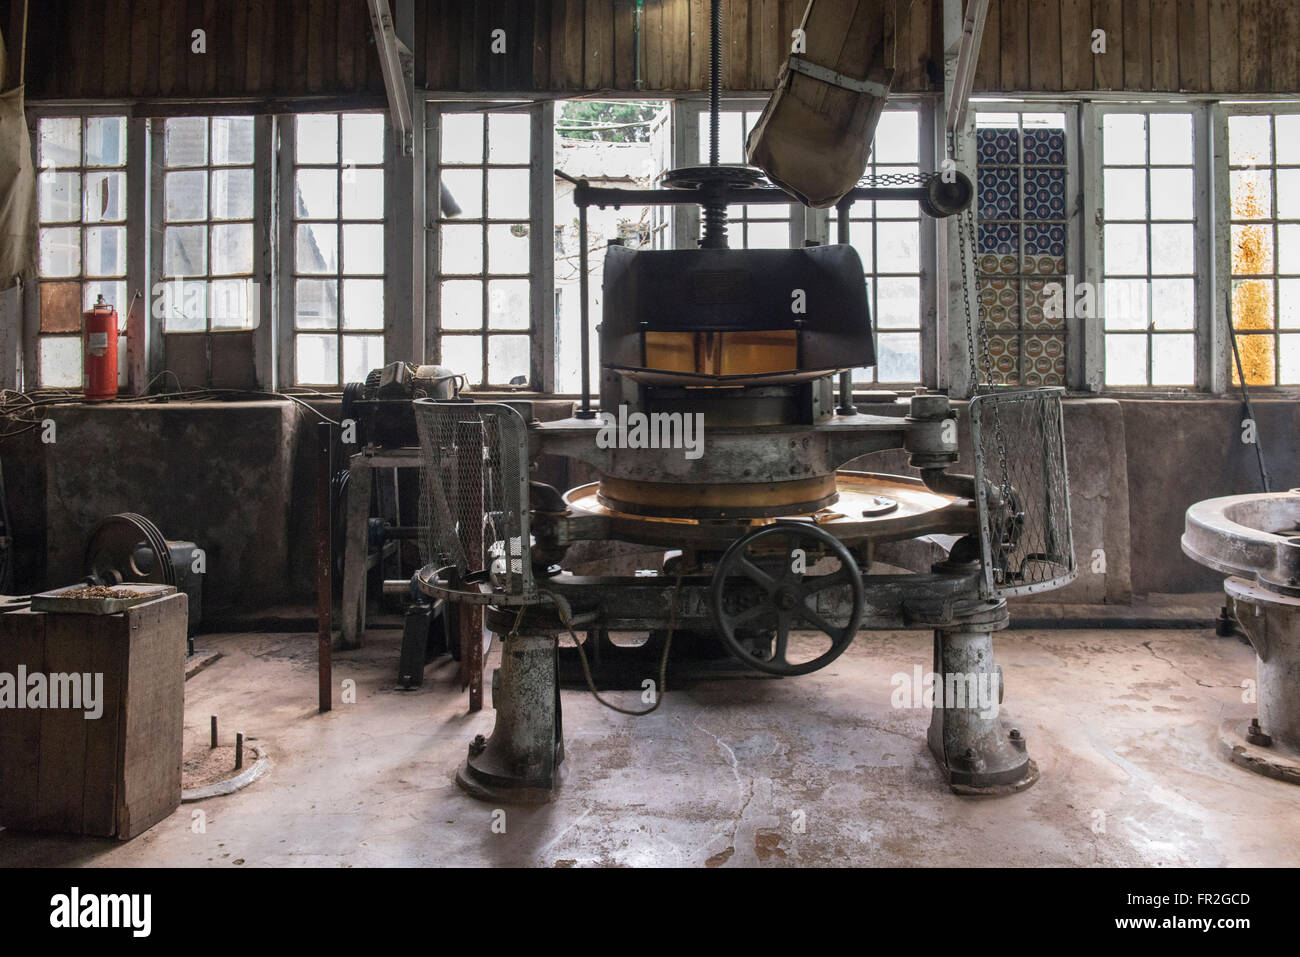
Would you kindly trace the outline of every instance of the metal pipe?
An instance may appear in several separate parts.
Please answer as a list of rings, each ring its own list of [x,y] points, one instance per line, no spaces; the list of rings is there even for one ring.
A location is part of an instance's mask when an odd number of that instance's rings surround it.
[[[711,0],[710,11],[711,34],[710,41],[710,140],[709,165],[715,167],[719,165],[720,82],[721,66],[721,0]]]
[[[644,0],[636,0],[634,7],[633,32],[634,86],[637,91],[642,90],[643,84],[641,72],[641,22]]]
[[[579,180],[572,199],[580,211],[589,206],[620,208],[624,206],[662,205],[703,205],[707,202],[722,202],[728,205],[794,205],[799,202],[778,187],[758,187],[748,188],[722,187],[706,195],[704,190],[695,188],[649,189],[626,189],[614,187],[592,187],[584,180]],[[861,200],[912,201],[920,202],[928,197],[928,190],[923,187],[857,187],[846,194],[845,201],[850,202]]]
[[[318,450],[316,518],[317,532],[316,565],[318,636],[318,710],[323,713],[332,710],[332,589],[331,480],[332,423],[321,421],[318,425]]]

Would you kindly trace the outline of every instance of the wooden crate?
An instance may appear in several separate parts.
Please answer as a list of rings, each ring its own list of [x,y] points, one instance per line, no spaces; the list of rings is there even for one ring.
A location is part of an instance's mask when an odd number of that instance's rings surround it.
[[[109,615],[22,612],[0,615],[0,675],[18,676],[20,665],[30,674],[103,674],[100,718],[88,719],[82,709],[0,707],[0,824],[6,828],[104,836],[128,840],[169,815],[180,803],[187,612],[187,596],[177,593]]]

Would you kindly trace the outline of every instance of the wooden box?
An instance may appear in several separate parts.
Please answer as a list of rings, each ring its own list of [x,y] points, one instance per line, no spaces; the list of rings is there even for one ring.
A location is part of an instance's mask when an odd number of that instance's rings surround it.
[[[169,815],[180,804],[187,616],[187,596],[174,594],[105,615],[21,611],[0,615],[0,824],[6,828],[104,836],[128,840]],[[51,675],[103,675],[99,692],[89,688],[101,711],[99,718],[87,718],[86,699],[77,707],[16,707],[20,669],[27,677],[25,703],[37,703],[35,673],[47,676],[47,705],[53,703]],[[59,682],[59,704],[78,703],[69,681]]]

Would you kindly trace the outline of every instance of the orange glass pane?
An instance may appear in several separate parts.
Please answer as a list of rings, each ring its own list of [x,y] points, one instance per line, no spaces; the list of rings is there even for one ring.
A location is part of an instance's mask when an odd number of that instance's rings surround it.
[[[1248,334],[1237,336],[1237,345],[1248,386],[1270,386],[1275,384],[1275,337],[1267,334]],[[1233,386],[1241,385],[1235,361],[1231,365],[1231,377]]]
[[[81,330],[82,298],[81,282],[44,282],[40,284],[40,328],[43,333],[76,333]]]
[[[1251,275],[1272,274],[1274,266],[1273,226],[1266,224],[1258,225],[1232,225],[1231,235],[1232,275]]]

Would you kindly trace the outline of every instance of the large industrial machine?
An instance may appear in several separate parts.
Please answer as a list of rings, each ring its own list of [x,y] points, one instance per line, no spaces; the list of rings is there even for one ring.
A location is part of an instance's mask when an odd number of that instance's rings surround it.
[[[429,596],[482,609],[484,625],[502,641],[501,667],[493,682],[494,732],[474,740],[456,779],[471,795],[495,801],[540,801],[551,797],[562,758],[561,638],[593,693],[602,679],[645,690],[641,714],[656,710],[676,681],[738,673],[782,677],[804,676],[833,662],[863,629],[933,629],[936,690],[928,743],[949,785],[958,793],[1008,793],[1029,787],[1039,776],[1022,734],[1004,724],[974,688],[1003,689],[991,636],[1008,625],[1007,596],[1061,586],[1075,577],[1059,389],[992,390],[971,400],[966,416],[975,474],[955,474],[962,430],[947,396],[927,393],[857,408],[849,370],[875,363],[863,265],[848,240],[848,215],[840,215],[838,244],[788,250],[733,250],[726,246],[727,206],[792,202],[752,167],[719,165],[715,144],[710,165],[671,172],[655,190],[599,189],[578,181],[583,393],[572,418],[536,422],[530,403],[423,399],[413,403],[422,452],[424,556],[416,584]],[[634,250],[612,243],[605,252],[603,315],[599,330],[599,409],[593,407],[588,380],[586,212],[591,205],[699,204],[705,229],[698,250]],[[909,182],[865,183],[845,194],[839,208],[859,199],[915,200],[933,217],[957,214],[971,202],[969,180],[934,174]],[[880,545],[925,537],[949,543],[945,557],[918,574],[878,568]],[[594,469],[597,480],[562,491],[530,479],[542,456],[559,456]],[[902,448],[917,475],[910,477],[846,470],[861,455]],[[590,572],[623,549],[657,552],[657,565],[624,574]],[[618,632],[645,637],[636,649],[610,640]],[[712,107],[714,144],[718,119],[715,71]]]

